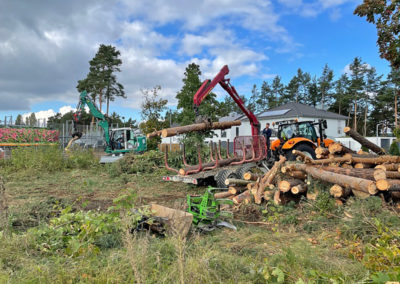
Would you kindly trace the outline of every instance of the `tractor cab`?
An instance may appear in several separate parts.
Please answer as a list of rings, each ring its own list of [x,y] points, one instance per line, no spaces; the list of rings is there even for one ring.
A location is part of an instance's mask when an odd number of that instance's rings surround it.
[[[325,129],[327,129],[327,124],[326,120],[320,119],[316,122],[314,121],[300,121],[296,120],[286,120],[273,123],[274,126],[277,126],[277,139],[271,143],[271,162],[279,158],[279,155],[283,155],[287,157],[288,160],[295,160],[291,150],[295,149],[303,152],[311,158],[315,159],[315,148],[319,146],[326,147],[334,141],[326,138]]]
[[[119,153],[132,152],[139,153],[145,151],[147,147],[146,144],[146,138],[142,135],[137,130],[130,128],[126,127],[124,128],[116,128],[110,130],[110,139],[111,143],[112,153],[121,152]]]

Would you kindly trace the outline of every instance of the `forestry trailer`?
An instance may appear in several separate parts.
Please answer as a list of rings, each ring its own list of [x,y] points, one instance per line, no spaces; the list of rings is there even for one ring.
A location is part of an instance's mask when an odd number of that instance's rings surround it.
[[[248,172],[250,169],[258,167],[265,173],[269,168],[263,167],[261,162],[266,160],[267,154],[266,141],[264,137],[259,135],[260,131],[260,124],[257,118],[251,111],[247,109],[243,101],[238,94],[236,90],[230,83],[230,79],[224,77],[229,73],[229,69],[226,64],[212,81],[205,80],[194,96],[194,110],[198,116],[198,109],[201,103],[214,87],[218,84],[229,94],[249,120],[250,121],[252,136],[236,136],[233,142],[233,155],[229,155],[229,139],[227,142],[227,153],[225,159],[221,155],[221,142],[216,145],[210,141],[210,161],[204,164],[201,158],[200,148],[198,151],[199,164],[194,166],[188,165],[186,161],[185,152],[185,147],[183,147],[183,158],[184,168],[177,170],[168,166],[168,154],[166,150],[165,155],[165,162],[166,168],[177,173],[175,176],[166,176],[162,178],[167,181],[177,181],[195,184],[211,184],[216,183],[217,187],[225,187],[225,180],[228,178],[242,178],[244,173]]]
[[[194,110],[198,117],[198,109],[201,103],[218,83],[233,99],[249,120],[250,121],[252,136],[236,136],[233,142],[233,156],[229,155],[229,139],[227,142],[227,154],[226,158],[221,158],[221,144],[219,140],[218,146],[210,141],[210,162],[202,163],[200,150],[198,150],[198,156],[199,164],[194,166],[188,165],[186,161],[184,144],[183,147],[183,158],[184,168],[177,170],[168,166],[168,154],[166,150],[165,155],[165,165],[168,170],[176,172],[178,175],[162,177],[167,181],[176,181],[195,184],[209,184],[216,183],[217,187],[226,187],[225,182],[226,178],[237,178],[241,179],[245,173],[255,168],[265,172],[278,160],[280,155],[284,156],[289,160],[295,160],[292,150],[297,150],[302,152],[311,158],[315,159],[315,149],[319,146],[328,147],[333,140],[327,139],[324,132],[327,127],[327,120],[309,121],[305,121],[299,122],[296,120],[277,122],[278,130],[277,139],[271,143],[271,148],[268,154],[265,137],[259,135],[260,131],[260,124],[256,116],[247,108],[235,89],[230,83],[230,79],[224,78],[229,72],[228,66],[225,65],[212,81],[206,80],[201,86],[194,96]]]
[[[74,131],[72,134],[73,139],[72,139],[67,147],[71,144],[71,142],[82,137],[82,132],[78,131],[77,124],[80,120],[81,114],[86,105],[88,107],[90,112],[95,118],[99,120],[99,125],[104,129],[104,138],[106,143],[105,152],[109,155],[102,156],[99,163],[112,163],[123,157],[124,153],[133,153],[140,154],[147,150],[146,136],[137,135],[134,129],[126,127],[114,129],[110,129],[108,119],[98,108],[95,103],[87,93],[85,90],[80,95],[80,97],[76,112],[74,115]]]

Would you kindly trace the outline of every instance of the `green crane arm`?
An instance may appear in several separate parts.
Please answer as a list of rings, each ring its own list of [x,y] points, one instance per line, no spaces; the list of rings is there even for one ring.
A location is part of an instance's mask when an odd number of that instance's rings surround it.
[[[78,132],[76,129],[76,123],[80,121],[82,111],[84,110],[85,106],[88,106],[90,112],[93,116],[99,120],[99,124],[104,130],[104,135],[106,143],[106,151],[112,149],[109,130],[109,124],[107,120],[105,115],[101,113],[101,112],[98,108],[95,103],[85,90],[80,94],[79,102],[77,106],[77,110],[75,114],[74,115],[74,132],[72,135],[73,137],[77,136],[81,137],[82,133]]]

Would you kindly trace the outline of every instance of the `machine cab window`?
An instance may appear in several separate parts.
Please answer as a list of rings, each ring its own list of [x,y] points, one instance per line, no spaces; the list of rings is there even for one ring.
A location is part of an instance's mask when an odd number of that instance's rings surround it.
[[[298,134],[300,137],[304,137],[314,142],[317,142],[317,135],[314,127],[308,122],[304,122],[306,123],[299,123],[298,128]]]

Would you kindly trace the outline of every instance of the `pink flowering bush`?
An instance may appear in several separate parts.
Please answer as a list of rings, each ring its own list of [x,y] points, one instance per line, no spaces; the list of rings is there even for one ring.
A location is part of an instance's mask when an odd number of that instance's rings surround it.
[[[36,129],[31,129],[23,128],[19,129],[7,128],[0,128],[0,143],[51,143],[58,142],[59,132],[58,130]]]

